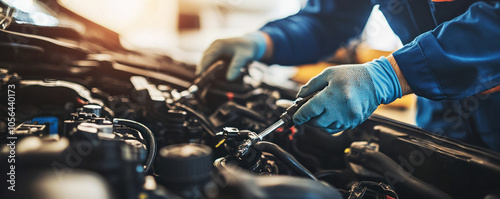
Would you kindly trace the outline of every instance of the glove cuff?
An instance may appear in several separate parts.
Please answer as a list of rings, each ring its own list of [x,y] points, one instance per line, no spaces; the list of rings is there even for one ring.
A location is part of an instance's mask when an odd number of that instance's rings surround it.
[[[385,57],[381,57],[381,58],[373,60],[372,62],[368,63],[366,68],[371,76],[376,92],[377,97],[377,101],[381,104],[388,104],[392,102],[398,98],[402,98],[402,92],[400,84],[397,76],[391,64]]]
[[[262,32],[253,32],[253,33],[249,33],[243,36],[243,37],[255,42],[256,46],[255,53],[255,60],[260,60],[264,55],[266,48],[266,40]]]

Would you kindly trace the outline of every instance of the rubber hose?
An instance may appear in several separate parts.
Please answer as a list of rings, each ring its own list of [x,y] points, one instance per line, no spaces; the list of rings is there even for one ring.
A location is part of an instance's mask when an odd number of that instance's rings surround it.
[[[397,180],[393,184],[404,187],[411,192],[416,195],[420,195],[419,199],[420,198],[451,198],[450,196],[438,189],[431,185],[424,182],[412,175],[406,171],[399,165],[388,156],[380,152],[371,150],[361,146],[353,146],[350,153],[347,156],[349,160],[373,171],[387,178],[390,174],[390,178]]]
[[[215,137],[215,133],[216,134],[213,126],[212,125],[204,116],[193,109],[181,104],[176,105],[176,106],[187,112],[191,113],[193,115],[198,118],[205,130],[213,137]]]
[[[116,118],[112,121],[116,124],[118,124],[126,126],[137,130],[141,133],[143,137],[147,138],[147,139],[149,143],[149,149],[148,156],[145,162],[145,167],[143,171],[143,173],[147,173],[151,170],[157,151],[157,145],[156,140],[154,135],[150,129],[144,125],[138,122],[131,120]]]
[[[273,143],[265,141],[258,141],[254,146],[255,149],[266,152],[270,153],[273,155],[287,166],[294,172],[298,175],[301,176],[308,177],[316,181],[318,181],[318,179],[306,168],[301,164],[290,154],[277,145]]]

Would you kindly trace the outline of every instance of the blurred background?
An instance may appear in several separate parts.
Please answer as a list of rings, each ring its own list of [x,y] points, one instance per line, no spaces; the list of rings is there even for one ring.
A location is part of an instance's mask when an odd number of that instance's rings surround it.
[[[121,35],[121,41],[124,46],[131,46],[154,50],[168,55],[180,61],[192,64],[197,64],[201,58],[203,52],[215,39],[239,36],[257,30],[267,22],[295,14],[306,4],[307,0],[179,0],[88,0],[84,1],[70,0],[58,0],[58,2],[74,12],[110,29]],[[338,64],[361,63],[370,61],[381,56],[385,56],[402,47],[400,40],[392,31],[381,12],[375,7],[361,37],[348,43],[345,47],[340,49],[330,58],[324,61],[304,66],[280,66],[274,65],[267,68],[264,79],[267,83],[276,85],[294,87],[304,83],[327,67]],[[416,102],[416,96],[406,96],[388,105],[380,107],[375,113],[408,123],[415,124]],[[34,0],[6,0],[11,4],[29,9]],[[44,23],[51,23],[51,19],[40,15],[40,20]]]

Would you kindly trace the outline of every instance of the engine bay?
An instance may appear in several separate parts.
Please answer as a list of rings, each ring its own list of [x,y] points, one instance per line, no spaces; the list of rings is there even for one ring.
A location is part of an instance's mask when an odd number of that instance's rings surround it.
[[[116,43],[116,35],[86,21],[89,32],[98,35],[91,39],[69,28],[36,26],[27,24],[12,24],[5,30],[0,30],[0,119],[0,172],[5,180],[0,181],[2,198],[180,198],[454,198],[500,198],[500,156],[496,153],[429,132],[417,127],[380,116],[374,115],[358,127],[332,135],[326,130],[305,125],[279,128],[263,138],[257,134],[279,119],[281,114],[292,104],[297,91],[282,88],[258,82],[248,75],[230,84],[210,71],[199,77],[194,76],[195,66],[177,61],[167,56],[147,52],[125,49]],[[223,70],[224,62],[217,62],[211,70]],[[35,28],[37,32],[26,32]]]

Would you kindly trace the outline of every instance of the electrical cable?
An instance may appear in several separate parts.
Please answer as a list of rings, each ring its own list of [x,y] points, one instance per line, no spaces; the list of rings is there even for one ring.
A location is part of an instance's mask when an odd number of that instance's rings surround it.
[[[196,117],[200,120],[203,128],[213,137],[215,137],[215,133],[216,135],[214,128],[211,124],[204,116],[193,109],[186,106],[187,105],[180,104],[176,104],[175,106],[180,108],[185,111],[190,113]]]
[[[156,140],[154,135],[150,129],[144,125],[138,122],[130,120],[125,119],[115,118],[113,121],[113,123],[122,125],[138,130],[142,135],[148,139],[149,145],[149,149],[148,156],[145,162],[145,167],[143,171],[143,173],[147,173],[151,170],[157,151],[157,145]]]
[[[301,176],[308,177],[316,181],[318,181],[318,179],[306,168],[300,163],[290,154],[277,145],[273,143],[265,141],[260,141],[255,143],[254,148],[258,150],[264,151],[272,154],[278,159],[286,165],[293,171],[298,175]]]

